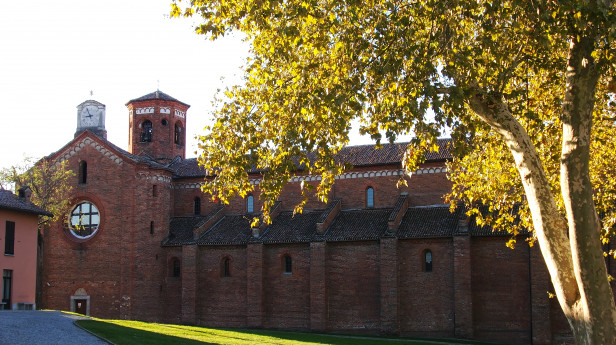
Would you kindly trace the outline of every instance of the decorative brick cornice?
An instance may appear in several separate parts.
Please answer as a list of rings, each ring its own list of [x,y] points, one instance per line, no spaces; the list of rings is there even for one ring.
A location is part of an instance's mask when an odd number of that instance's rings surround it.
[[[165,182],[170,183],[172,179],[170,178],[172,177],[153,173],[152,173],[144,172],[138,172],[135,177],[138,179],[146,180],[150,180],[154,182],[157,181]]]
[[[59,157],[54,165],[56,165],[68,159],[73,156],[86,146],[88,145],[95,149],[115,163],[119,165],[123,164],[123,159],[108,149],[103,145],[90,138],[87,137],[75,143],[72,146],[68,147],[62,152],[59,155]]]
[[[392,176],[402,176],[406,174],[405,170],[401,169],[395,170],[367,171],[360,172],[352,171],[335,176],[336,180],[367,178]],[[428,167],[419,169],[411,173],[411,175],[435,174],[447,172],[447,168],[443,166],[444,167]],[[288,182],[295,183],[304,181],[308,182],[315,181],[319,181],[322,179],[321,175],[299,175],[291,178]],[[174,185],[174,189],[181,189],[200,188],[203,183],[183,183]],[[249,182],[252,185],[258,185],[261,180],[259,179],[250,179]]]
[[[201,188],[202,185],[204,185],[204,183],[200,182],[196,183],[177,183],[173,184],[173,189],[194,189]]]

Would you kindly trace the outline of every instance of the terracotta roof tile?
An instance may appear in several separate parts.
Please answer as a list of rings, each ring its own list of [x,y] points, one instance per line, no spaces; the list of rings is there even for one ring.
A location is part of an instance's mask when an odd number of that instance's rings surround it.
[[[372,145],[349,146],[342,149],[338,156],[340,160],[345,163],[349,163],[356,167],[375,166],[383,165],[400,164],[404,155],[408,143],[395,143],[393,144],[384,144],[382,148],[377,149]],[[205,177],[205,170],[197,164],[197,160],[194,158],[171,162],[169,166],[174,172],[176,178]],[[448,146],[452,139],[438,139],[439,152],[431,152],[426,154],[426,158],[427,162],[434,162],[443,161],[452,158]],[[258,172],[253,169],[253,173]]]
[[[386,209],[373,209],[351,210],[341,211],[324,234],[324,239],[329,242],[346,241],[352,241],[375,240],[379,239],[387,231],[389,216],[393,209],[388,208]]]
[[[189,105],[176,99],[173,97],[161,91],[155,91],[153,92],[145,95],[131,100],[126,103],[127,105],[134,102],[142,101],[155,100],[159,99],[161,100],[177,102],[189,107]]]
[[[14,211],[47,216],[52,217],[53,215],[49,212],[18,196],[7,190],[0,190],[0,209],[5,209]]]
[[[463,214],[463,209],[459,208],[453,213],[451,213],[448,205],[433,205],[435,206],[411,207],[406,211],[396,235],[401,239],[420,238],[426,238],[449,237],[453,236],[457,231],[458,223],[460,218]]]
[[[252,241],[253,237],[250,225],[252,220],[249,216],[241,215],[226,215],[208,230],[197,240],[197,244],[202,245],[244,245]]]
[[[205,177],[205,170],[203,167],[199,166],[196,158],[174,161],[168,167],[173,170],[175,177],[183,178],[200,177]]]
[[[153,168],[160,169],[171,170],[168,166],[162,164],[147,156],[139,155],[134,155],[112,143],[103,137],[87,129],[82,132],[75,138],[58,150],[52,153],[45,157],[45,158],[49,159],[61,152],[72,145],[80,138],[86,136],[95,137],[100,140],[101,143],[113,149],[119,154],[125,158],[134,162],[139,163],[146,164]]]
[[[471,236],[479,237],[492,236],[511,236],[513,235],[505,230],[495,231],[492,227],[486,226],[479,226],[475,221],[474,216],[469,222],[468,229]],[[526,235],[530,233],[524,228],[520,233],[520,235]],[[483,211],[487,213],[484,209]],[[517,208],[516,209],[517,212]]]
[[[170,233],[163,245],[197,244],[202,245],[244,245],[255,242],[268,244],[281,243],[304,243],[314,241],[338,242],[347,241],[370,241],[393,236],[402,239],[427,238],[442,238],[465,234],[472,236],[511,236],[505,232],[494,232],[488,227],[480,228],[471,220],[465,233],[459,225],[460,219],[464,217],[464,208],[459,208],[451,214],[448,205],[434,205],[430,206],[411,207],[406,210],[396,234],[387,233],[389,219],[393,208],[373,209],[341,210],[322,236],[316,232],[316,225],[325,210],[314,210],[293,216],[292,211],[282,211],[277,215],[259,238],[254,238],[250,227],[251,217],[247,215],[226,215],[206,231],[197,241],[193,240],[193,229],[203,226],[209,217],[173,217],[170,223]]]
[[[261,237],[262,243],[299,243],[310,242],[316,234],[316,223],[321,215],[322,211],[305,212],[294,216],[292,211],[282,211],[266,229]]]

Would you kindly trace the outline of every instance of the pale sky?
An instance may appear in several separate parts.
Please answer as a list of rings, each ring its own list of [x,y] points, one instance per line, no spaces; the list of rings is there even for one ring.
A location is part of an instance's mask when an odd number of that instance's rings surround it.
[[[211,103],[217,89],[241,81],[241,68],[248,53],[248,47],[237,35],[223,38],[213,42],[193,33],[193,25],[197,19],[169,19],[170,0],[33,0],[28,2],[0,1],[0,168],[20,163],[25,156],[39,158],[58,150],[73,138],[77,123],[77,105],[88,99],[93,99],[106,105],[106,127],[109,141],[125,149],[128,145],[128,112],[125,105],[129,100],[145,95],[158,89],[191,106],[187,114],[187,157],[195,157],[196,145],[195,135],[202,134],[211,117]],[[353,139],[352,144],[367,143],[369,139]]]

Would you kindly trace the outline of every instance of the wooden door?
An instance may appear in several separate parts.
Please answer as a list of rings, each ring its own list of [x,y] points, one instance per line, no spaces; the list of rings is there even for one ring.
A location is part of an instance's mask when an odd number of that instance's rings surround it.
[[[75,306],[75,312],[80,314],[87,315],[87,303],[88,303],[87,299],[76,299],[74,300]]]

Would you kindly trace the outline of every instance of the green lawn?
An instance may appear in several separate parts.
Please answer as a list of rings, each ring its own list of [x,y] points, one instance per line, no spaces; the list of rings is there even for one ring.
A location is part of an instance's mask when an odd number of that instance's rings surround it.
[[[243,345],[261,344],[282,345],[302,345],[321,344],[344,345],[391,345],[466,344],[474,344],[479,345],[484,343],[466,341],[436,340],[426,340],[403,338],[391,338],[333,335],[277,331],[251,330],[227,330],[178,325],[150,323],[135,321],[94,319],[76,321],[77,325],[98,335],[118,345],[130,344],[135,345],[143,344],[154,345],[185,345],[208,344]]]

